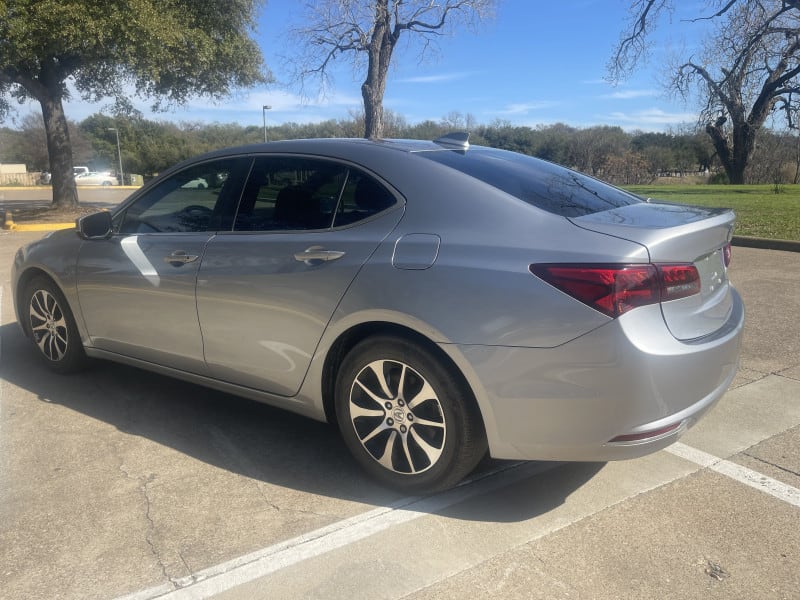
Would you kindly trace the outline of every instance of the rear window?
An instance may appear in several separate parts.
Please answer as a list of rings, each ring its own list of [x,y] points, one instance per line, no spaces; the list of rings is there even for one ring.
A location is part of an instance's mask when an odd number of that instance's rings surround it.
[[[484,182],[536,207],[563,217],[578,217],[641,202],[639,197],[590,177],[543,160],[512,152],[474,146],[465,152],[457,151],[443,151],[421,152],[417,155],[450,167]]]

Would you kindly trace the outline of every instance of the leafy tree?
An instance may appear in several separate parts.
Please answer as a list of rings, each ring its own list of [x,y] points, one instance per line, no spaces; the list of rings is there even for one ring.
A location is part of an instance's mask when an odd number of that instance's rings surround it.
[[[592,174],[594,176],[599,176],[610,157],[623,155],[628,151],[630,142],[629,138],[620,127],[598,126],[579,130],[575,133],[571,151],[572,158],[571,163],[574,167],[583,172]]]
[[[556,123],[549,126],[541,126],[536,129],[536,143],[534,155],[540,158],[553,162],[573,167],[577,166],[572,161],[571,150],[574,145],[574,140],[578,130],[563,123]]]
[[[29,113],[19,121],[19,136],[16,143],[18,161],[26,164],[29,170],[49,171],[49,163],[47,148],[46,134],[41,114]],[[77,124],[72,121],[68,120],[67,124],[74,155],[78,164],[86,164],[93,155],[91,144],[81,133]]]
[[[192,95],[220,99],[236,89],[268,81],[268,76],[259,49],[250,36],[255,23],[258,0],[132,0],[110,3],[93,0],[0,0],[0,119],[8,113],[11,100],[35,99],[41,104],[53,183],[53,203],[59,206],[76,205],[78,200],[72,170],[72,145],[62,102],[70,93],[68,81],[86,101],[97,101],[105,97],[116,98],[120,107],[130,107],[129,97],[133,94],[154,99],[156,108],[183,103]]]
[[[794,127],[800,91],[800,0],[706,0],[707,11],[697,16],[696,20],[710,19],[714,23],[699,56],[679,61],[673,71],[669,88],[685,97],[698,90],[704,100],[700,118],[731,183],[744,183],[747,166],[755,148],[757,135],[767,120],[781,111],[790,127]],[[630,27],[623,35],[610,66],[612,79],[622,77],[632,69],[649,50],[649,35],[658,23],[659,16],[674,9],[672,0],[634,0]]]
[[[0,163],[14,163],[25,162],[20,157],[20,143],[21,133],[19,130],[6,127],[0,127]]]
[[[292,34],[302,49],[297,63],[301,80],[318,79],[324,92],[330,81],[329,66],[340,56],[349,56],[356,68],[367,67],[361,89],[365,114],[365,138],[382,137],[384,132],[383,100],[390,65],[399,40],[407,34],[423,39],[419,49],[423,57],[438,36],[454,28],[456,24],[472,25],[489,15],[493,11],[494,0],[443,0],[436,2],[429,0],[320,0],[306,4],[305,24],[293,30]]]

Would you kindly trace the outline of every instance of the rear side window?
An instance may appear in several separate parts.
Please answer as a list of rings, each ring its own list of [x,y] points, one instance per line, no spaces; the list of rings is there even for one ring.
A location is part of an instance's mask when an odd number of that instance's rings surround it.
[[[447,151],[422,152],[418,155],[450,167],[484,182],[538,208],[565,217],[578,217],[642,202],[637,196],[593,178],[543,160],[511,152],[493,149],[473,147],[465,152]]]
[[[345,226],[363,220],[386,209],[396,203],[395,199],[383,186],[367,175],[351,169],[339,203],[334,222],[334,227]]]

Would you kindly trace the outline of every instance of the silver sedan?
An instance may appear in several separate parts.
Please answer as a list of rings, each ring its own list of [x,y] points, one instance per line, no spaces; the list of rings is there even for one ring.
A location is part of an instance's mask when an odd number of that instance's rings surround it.
[[[642,456],[671,444],[722,396],[735,375],[744,320],[744,305],[727,278],[734,214],[729,210],[680,206],[646,200],[560,166],[515,153],[469,145],[466,135],[450,135],[435,141],[297,140],[226,149],[179,164],[140,190],[113,211],[82,217],[75,229],[54,233],[17,251],[12,276],[18,320],[43,362],[59,373],[79,369],[89,358],[113,360],[192,381],[337,424],[355,459],[379,481],[411,493],[436,491],[457,484],[486,454],[503,459],[604,461]]]

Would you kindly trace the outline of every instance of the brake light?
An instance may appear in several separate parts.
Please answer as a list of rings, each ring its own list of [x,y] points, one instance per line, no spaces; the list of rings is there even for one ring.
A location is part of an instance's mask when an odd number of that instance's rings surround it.
[[[699,293],[701,288],[699,274],[693,264],[657,265],[606,265],[534,264],[529,267],[530,272],[550,284],[580,301],[613,318],[638,307],[686,297]]]

